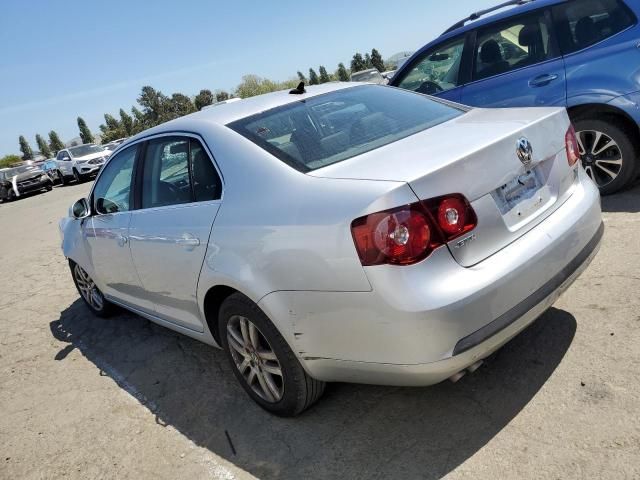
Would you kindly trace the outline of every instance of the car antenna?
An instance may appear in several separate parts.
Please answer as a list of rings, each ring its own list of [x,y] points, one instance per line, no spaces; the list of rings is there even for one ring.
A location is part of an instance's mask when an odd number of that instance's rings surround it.
[[[306,93],[305,86],[304,82],[300,82],[296,88],[289,91],[290,94],[300,95]]]

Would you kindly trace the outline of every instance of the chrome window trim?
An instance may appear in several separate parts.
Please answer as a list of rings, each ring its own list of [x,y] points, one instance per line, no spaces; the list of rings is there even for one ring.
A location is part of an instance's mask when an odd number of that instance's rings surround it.
[[[198,140],[204,148],[207,155],[212,163],[221,182],[222,189],[221,190],[220,199],[197,202],[190,202],[159,207],[132,209],[125,212],[116,212],[119,213],[132,213],[138,211],[155,211],[180,206],[191,206],[199,204],[218,203],[222,203],[224,199],[225,189],[225,180],[206,141],[200,135],[193,132],[176,130],[177,131],[170,131],[154,134],[139,138],[134,141],[121,144],[122,148],[116,149],[106,162],[96,178],[92,186],[87,198],[91,200],[95,188],[102,174],[111,160],[127,148],[141,144],[158,138],[167,137],[183,137],[192,138]],[[94,215],[114,215],[112,214],[101,214],[95,211]],[[134,195],[136,194],[135,189],[135,180],[132,190]],[[134,167],[134,180],[136,174]],[[140,152],[136,152],[136,157],[139,153]]]

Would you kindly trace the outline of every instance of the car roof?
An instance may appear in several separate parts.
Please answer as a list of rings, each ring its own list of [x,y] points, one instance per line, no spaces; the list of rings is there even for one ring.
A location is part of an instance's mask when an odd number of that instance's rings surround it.
[[[278,107],[314,97],[323,94],[367,84],[359,82],[330,82],[318,85],[305,86],[306,94],[290,94],[288,89],[246,98],[239,101],[227,103],[210,108],[172,120],[142,132],[122,143],[118,150],[142,138],[155,134],[174,131],[188,131],[192,129],[194,121],[213,123],[220,125],[225,125],[234,121]]]
[[[449,31],[445,30],[445,33],[433,41],[440,41],[480,27],[489,24],[524,13],[546,7],[552,5],[563,3],[568,0],[529,0],[528,2],[520,5],[506,6],[497,13],[483,16],[476,20],[471,20],[463,26]]]

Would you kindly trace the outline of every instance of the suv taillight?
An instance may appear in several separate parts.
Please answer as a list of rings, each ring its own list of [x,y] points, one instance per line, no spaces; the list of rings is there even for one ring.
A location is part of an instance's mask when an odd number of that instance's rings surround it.
[[[433,250],[473,229],[477,224],[477,218],[474,211],[465,197],[459,194],[451,194],[368,215],[354,220],[351,225],[352,234],[357,251],[363,266],[379,265],[383,264],[406,265],[417,263],[427,257]]]
[[[570,126],[565,135],[566,153],[569,166],[573,166],[580,158],[579,147],[576,133],[572,124]]]

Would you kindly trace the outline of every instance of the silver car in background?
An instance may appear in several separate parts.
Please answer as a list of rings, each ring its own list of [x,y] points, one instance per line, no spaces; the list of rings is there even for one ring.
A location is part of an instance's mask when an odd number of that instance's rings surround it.
[[[384,86],[335,83],[254,97],[192,114],[143,132],[119,147],[100,173],[88,197],[75,203],[61,223],[62,247],[81,297],[96,315],[107,315],[114,303],[179,332],[224,349],[243,388],[261,407],[280,415],[296,415],[321,396],[325,383],[335,381],[423,387],[473,370],[488,356],[541,315],[594,257],[603,233],[598,190],[580,166],[575,134],[564,108],[472,109],[411,92]]]

